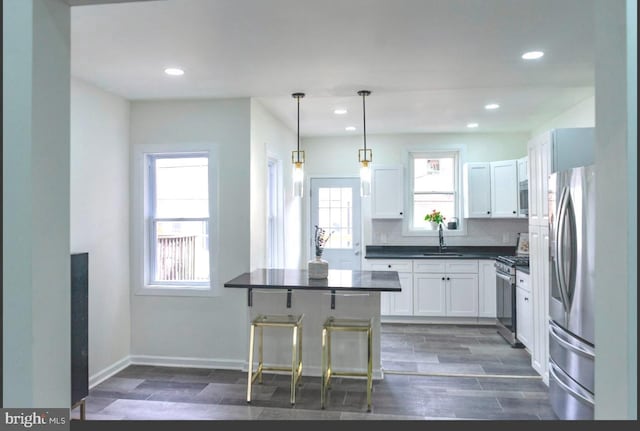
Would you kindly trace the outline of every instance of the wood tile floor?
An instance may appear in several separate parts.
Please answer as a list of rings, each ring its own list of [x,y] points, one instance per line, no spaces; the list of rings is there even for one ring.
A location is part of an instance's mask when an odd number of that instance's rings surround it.
[[[512,349],[491,326],[382,324],[381,353],[385,379],[374,382],[372,413],[366,413],[366,394],[364,380],[333,378],[326,410],[320,410],[320,378],[303,376],[294,407],[289,404],[289,376],[266,373],[263,385],[254,385],[254,400],[250,406],[245,403],[246,374],[240,371],[132,365],[92,389],[87,399],[87,419],[110,420],[295,420],[300,419],[323,420],[455,420],[459,419],[510,420],[534,420],[557,419],[549,404],[547,387],[531,367],[529,354],[523,349]],[[78,409],[74,409],[71,417],[78,417]]]

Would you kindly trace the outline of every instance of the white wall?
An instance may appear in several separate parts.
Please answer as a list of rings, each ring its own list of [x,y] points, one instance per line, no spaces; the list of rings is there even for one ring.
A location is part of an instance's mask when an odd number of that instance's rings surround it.
[[[69,208],[69,119],[70,13],[68,4],[58,0],[3,0],[3,172],[3,407],[70,407],[70,285]]]
[[[132,360],[139,362],[202,365],[221,368],[242,366],[246,358],[247,317],[246,294],[245,289],[227,289],[222,287],[223,283],[250,269],[250,99],[219,99],[194,101],[155,101],[131,103],[131,143],[133,147],[153,145],[169,149],[196,145],[217,146],[219,159],[218,216],[211,221],[220,225],[219,238],[212,238],[219,249],[218,276],[211,280],[217,295],[206,297],[143,296],[132,293],[131,302]],[[142,282],[138,259],[142,231],[132,221],[131,277],[132,291]],[[140,193],[131,190],[132,198]],[[132,209],[138,204],[131,202]]]
[[[250,165],[251,183],[251,269],[266,267],[266,227],[267,165],[268,157],[272,157],[278,160],[282,169],[283,197],[283,219],[282,228],[284,232],[284,242],[280,245],[283,249],[284,267],[291,268],[298,268],[300,264],[301,254],[299,245],[301,241],[301,205],[300,200],[293,197],[291,174],[291,151],[296,149],[296,134],[285,126],[281,121],[277,119],[258,101],[251,99],[251,161]]]
[[[541,124],[532,130],[531,135],[533,137],[552,129],[558,128],[581,127],[595,127],[595,95],[589,97]]]
[[[637,419],[637,35],[637,6],[635,0],[598,0],[595,7],[596,25],[596,169],[597,173],[596,192],[596,217],[599,221],[596,226],[596,266],[595,270],[596,292],[595,346],[596,350],[595,375],[595,419]]]
[[[373,150],[373,163],[383,165],[406,165],[405,155],[408,150],[423,150],[457,148],[461,149],[461,163],[514,159],[526,156],[526,145],[530,135],[526,133],[497,133],[493,134],[472,132],[453,134],[417,134],[367,135],[367,147]],[[363,136],[349,137],[317,137],[304,139],[303,144],[307,159],[305,175],[309,177],[316,176],[348,176],[355,177],[359,176],[358,150],[363,144]],[[527,220],[467,220],[467,234],[463,236],[448,236],[445,241],[449,245],[516,245],[516,232],[528,232]],[[371,220],[369,214],[368,201],[363,201],[364,245],[437,245],[438,237],[406,236],[402,234],[402,222],[398,220]],[[303,211],[308,219],[309,201],[306,197]],[[502,242],[505,231],[508,235],[508,243]],[[303,236],[308,238],[308,226]]]
[[[78,79],[71,79],[71,149],[70,244],[72,253],[89,252],[89,369],[90,383],[99,379],[115,365],[128,358],[130,351],[129,211],[129,102]]]

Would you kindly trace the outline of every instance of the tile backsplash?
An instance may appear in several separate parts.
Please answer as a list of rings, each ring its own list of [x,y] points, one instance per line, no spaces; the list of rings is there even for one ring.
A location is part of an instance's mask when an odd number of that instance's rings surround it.
[[[454,236],[444,230],[445,244],[455,246],[516,246],[517,234],[521,232],[528,232],[528,219],[464,219],[466,227],[466,235]],[[404,236],[402,230],[402,220],[393,220],[373,219],[372,224],[372,245],[438,245],[438,236]]]

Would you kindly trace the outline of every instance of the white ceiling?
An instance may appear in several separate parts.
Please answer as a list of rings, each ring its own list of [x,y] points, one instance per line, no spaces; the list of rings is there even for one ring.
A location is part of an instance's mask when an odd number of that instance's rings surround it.
[[[593,0],[169,0],[72,7],[72,74],[131,100],[245,97],[255,97],[294,131],[296,127],[296,104],[290,93],[301,91],[308,95],[301,100],[301,136],[360,134],[362,125],[362,99],[355,93],[362,88],[373,92],[366,100],[368,133],[450,132],[469,131],[465,124],[474,121],[481,125],[472,132],[528,131],[593,94],[594,76],[594,45]],[[546,52],[542,59],[526,63],[519,57],[523,52],[536,49]],[[183,67],[185,75],[171,78],[162,72],[168,66]],[[495,111],[484,111],[484,104],[497,101],[502,107]],[[332,114],[335,107],[345,107],[350,111],[345,117]],[[357,126],[357,132],[344,132],[345,125]]]

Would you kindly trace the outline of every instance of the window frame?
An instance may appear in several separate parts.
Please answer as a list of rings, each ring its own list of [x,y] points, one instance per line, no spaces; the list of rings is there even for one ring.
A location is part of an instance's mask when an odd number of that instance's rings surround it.
[[[463,149],[457,147],[433,149],[429,148],[407,150],[405,156],[405,162],[408,175],[406,177],[406,189],[405,199],[407,211],[403,220],[403,235],[408,236],[438,236],[438,231],[422,228],[418,228],[413,225],[414,215],[414,160],[417,158],[431,158],[454,157],[454,201],[455,215],[458,219],[458,229],[454,230],[449,230],[444,225],[444,230],[447,236],[462,236],[466,235],[466,225],[462,216],[463,202],[462,177]]]
[[[219,207],[218,203],[219,189],[219,149],[217,144],[185,144],[176,145],[160,144],[145,144],[135,145],[132,149],[132,168],[131,211],[132,217],[131,230],[131,259],[132,265],[131,276],[134,295],[187,297],[218,296],[223,295],[221,280],[219,280]],[[209,215],[208,220],[209,270],[209,281],[201,284],[186,283],[182,282],[161,284],[152,283],[149,263],[151,230],[149,220],[151,213],[149,202],[149,167],[147,155],[167,156],[174,155],[203,155],[208,156],[208,199]]]
[[[147,188],[146,192],[149,211],[149,215],[146,220],[148,233],[147,237],[149,254],[145,257],[145,263],[148,267],[148,276],[147,285],[162,287],[199,288],[207,288],[210,284],[211,271],[209,271],[209,279],[202,281],[164,281],[155,279],[157,259],[156,235],[158,222],[183,221],[204,221],[208,238],[209,232],[210,216],[206,217],[163,217],[161,218],[156,216],[156,204],[157,188],[155,162],[159,159],[207,158],[207,166],[209,162],[209,156],[207,152],[178,152],[176,153],[147,153],[145,157],[147,181]],[[207,203],[208,205],[209,196],[207,196]]]
[[[268,268],[283,268],[285,264],[284,249],[284,199],[283,176],[282,161],[271,152],[267,152],[266,186],[265,209],[266,216],[265,235],[265,263]]]

